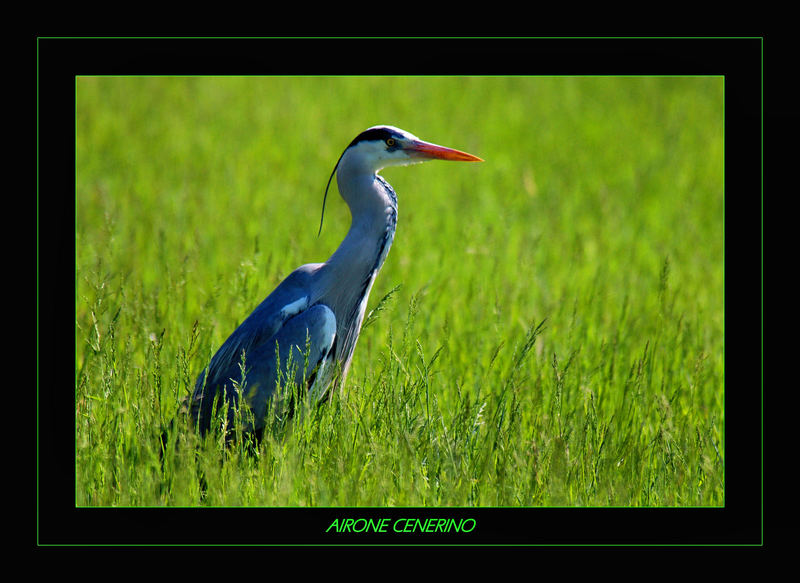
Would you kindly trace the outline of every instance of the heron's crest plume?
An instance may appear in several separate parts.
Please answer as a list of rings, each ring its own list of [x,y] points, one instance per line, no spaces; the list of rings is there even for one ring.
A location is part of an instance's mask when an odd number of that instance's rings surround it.
[[[329,178],[325,191],[323,201],[322,212],[319,230],[318,233],[318,237],[320,236],[324,218],[325,202],[326,204],[327,194],[331,181],[337,170],[342,158],[347,150],[345,150],[337,161],[337,162]]]

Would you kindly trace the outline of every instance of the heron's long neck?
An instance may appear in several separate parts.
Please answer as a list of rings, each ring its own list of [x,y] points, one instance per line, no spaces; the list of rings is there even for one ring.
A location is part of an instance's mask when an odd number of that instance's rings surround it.
[[[352,222],[346,237],[328,261],[328,266],[338,272],[343,281],[369,277],[373,273],[380,269],[393,240],[397,216],[397,202],[394,192],[385,180],[375,174],[347,175],[340,172],[338,178],[340,191],[347,202],[351,212]]]
[[[396,197],[390,186],[380,177],[373,173],[362,173],[350,172],[340,167],[337,177],[340,192],[350,208],[352,219],[351,226],[344,240],[320,270],[320,281],[325,283],[317,287],[326,290],[325,300],[336,316],[337,324],[335,358],[343,363],[343,376],[346,375],[364,316],[369,294],[376,275],[383,263],[393,240],[397,213]]]

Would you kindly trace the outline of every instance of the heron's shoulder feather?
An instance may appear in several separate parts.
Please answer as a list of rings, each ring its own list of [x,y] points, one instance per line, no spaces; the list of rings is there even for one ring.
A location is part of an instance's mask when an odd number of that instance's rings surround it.
[[[295,269],[275,288],[231,334],[213,357],[209,365],[208,382],[218,382],[220,374],[224,376],[231,367],[236,365],[241,361],[242,355],[255,350],[276,335],[287,320],[306,310],[309,306],[310,295],[309,284],[312,276],[322,264],[308,264]]]

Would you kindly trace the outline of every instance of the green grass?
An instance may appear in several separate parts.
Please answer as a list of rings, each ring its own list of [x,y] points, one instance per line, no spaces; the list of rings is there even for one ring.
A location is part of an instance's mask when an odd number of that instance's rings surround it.
[[[722,506],[725,488],[723,259],[723,78],[598,77],[214,78],[79,78],[77,82],[76,364],[77,505],[421,506]],[[322,236],[316,237],[325,183],[341,151],[358,132],[379,122],[396,125],[428,140],[482,156],[484,164],[432,163],[382,172],[399,194],[399,221],[394,245],[372,291],[369,310],[391,293],[361,335],[347,384],[328,404],[272,431],[254,455],[237,448],[224,452],[213,438],[198,446],[170,448],[162,469],[157,439],[201,369],[230,332],[294,267],[328,258],[348,229],[350,214],[332,186]]]

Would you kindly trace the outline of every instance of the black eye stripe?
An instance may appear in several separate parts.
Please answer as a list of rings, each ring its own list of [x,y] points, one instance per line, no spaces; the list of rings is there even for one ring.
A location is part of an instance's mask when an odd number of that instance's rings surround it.
[[[391,138],[396,140],[399,137],[393,132],[385,128],[373,128],[364,131],[360,134],[350,143],[348,147],[353,146],[362,141],[385,141]]]

